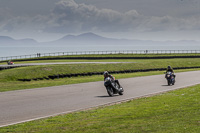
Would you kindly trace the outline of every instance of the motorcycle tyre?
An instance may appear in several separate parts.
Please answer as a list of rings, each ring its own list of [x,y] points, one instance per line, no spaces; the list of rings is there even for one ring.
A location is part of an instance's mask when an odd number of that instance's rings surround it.
[[[112,97],[113,96],[114,96],[113,88],[109,87],[107,87],[107,91],[108,95]]]
[[[122,91],[121,91],[117,94],[122,95],[123,95],[124,90],[123,89],[122,87]]]
[[[172,85],[176,84],[175,83],[175,78],[174,81],[173,80]]]
[[[171,84],[170,80],[168,80],[168,86],[172,85]]]

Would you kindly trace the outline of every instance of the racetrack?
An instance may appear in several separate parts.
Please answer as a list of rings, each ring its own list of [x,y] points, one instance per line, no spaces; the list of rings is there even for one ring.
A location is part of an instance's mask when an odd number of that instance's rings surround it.
[[[20,64],[6,65],[8,64],[4,65],[0,65],[0,67],[9,67],[13,66],[14,67],[24,66],[28,66],[43,65],[55,65],[70,64],[110,64],[125,63],[135,63],[133,62],[56,62],[52,63],[28,63]]]
[[[174,86],[167,86],[166,80],[163,75],[159,75],[142,77],[122,79],[119,80],[120,84],[123,86],[125,91],[123,96],[117,95],[113,97],[109,97],[103,84],[103,81],[77,84],[60,86],[31,89],[15,91],[5,92],[0,92],[0,127],[32,120],[43,118],[47,117],[71,112],[90,108],[102,105],[111,104],[116,102],[125,101],[131,99],[150,95],[172,90],[185,87],[194,85],[200,83],[200,71],[194,71],[188,72],[177,73],[176,82]]]

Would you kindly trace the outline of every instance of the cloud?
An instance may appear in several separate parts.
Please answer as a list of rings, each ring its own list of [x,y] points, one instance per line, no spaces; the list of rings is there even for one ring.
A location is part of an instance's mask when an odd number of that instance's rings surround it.
[[[77,4],[74,0],[62,0],[56,4],[54,9],[51,15],[52,20],[49,21],[48,25],[45,29],[45,31],[50,32],[61,32],[65,33],[83,31],[81,32],[88,31],[93,31],[93,30],[105,32],[109,32],[130,31],[150,31],[173,30],[190,30],[194,29],[199,28],[199,18],[195,16],[191,20],[191,16],[189,17],[180,18],[168,15],[164,16],[147,16],[140,14],[135,10],[131,10],[127,12],[123,13],[114,10],[108,9],[99,9],[92,5],[81,4]]]
[[[63,0],[59,2],[58,2],[55,7],[51,15],[52,20],[50,21],[49,22],[49,26],[45,28],[48,31],[59,31],[62,29],[61,33],[62,32],[89,31],[94,30],[107,31],[114,31],[122,30],[127,30],[131,27],[128,27],[129,23],[134,23],[131,21],[134,21],[140,15],[136,12],[138,11],[133,10],[123,14],[123,13],[109,9],[98,9],[97,7],[90,5],[82,4],[78,4],[76,3],[72,0]]]
[[[11,26],[6,25],[8,26],[5,26],[5,23],[7,23],[7,20],[11,19],[13,17],[10,13],[10,9],[8,8],[0,8],[0,29],[5,30],[5,29],[10,30],[12,30]]]
[[[52,11],[47,15],[37,15],[34,17],[29,17],[28,15],[22,16],[13,16],[9,13],[9,9],[0,9],[0,31],[6,31],[10,32],[15,31],[40,31],[54,33],[76,33],[92,31],[109,32],[125,32],[129,31],[130,32],[163,31],[167,31],[174,30],[178,31],[183,30],[191,30],[200,29],[200,18],[197,14],[197,10],[194,10],[194,16],[192,16],[192,8],[188,9],[189,16],[183,15],[184,17],[179,16],[179,17],[168,14],[161,16],[153,16],[145,15],[140,13],[136,10],[130,10],[126,12],[120,12],[115,10],[99,8],[95,6],[81,3],[77,3],[73,0],[61,0],[56,3]],[[183,3],[184,6],[188,3]],[[5,13],[6,15],[2,15]]]

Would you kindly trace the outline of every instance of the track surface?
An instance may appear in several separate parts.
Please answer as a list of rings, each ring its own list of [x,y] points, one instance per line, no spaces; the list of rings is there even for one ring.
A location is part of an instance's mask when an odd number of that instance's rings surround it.
[[[7,65],[8,64],[4,65],[0,65],[0,67],[11,67],[14,66],[12,67],[19,66],[27,66],[42,65],[51,65],[66,64],[110,64],[125,63],[135,63],[133,62],[57,62],[53,63],[29,63],[21,64]]]
[[[185,87],[194,85],[200,83],[200,71],[193,71],[189,72],[177,73],[176,84],[173,86],[167,86],[166,80],[163,75],[159,75],[142,77],[122,79],[119,80],[120,84],[124,87],[125,92],[123,96],[117,95],[113,97],[109,97],[103,84],[103,81],[77,84],[60,86],[54,87],[50,87],[31,89],[15,91],[5,92],[0,92],[0,127],[37,119],[43,118],[56,115],[75,111],[89,108],[121,101],[140,97],[167,91]]]

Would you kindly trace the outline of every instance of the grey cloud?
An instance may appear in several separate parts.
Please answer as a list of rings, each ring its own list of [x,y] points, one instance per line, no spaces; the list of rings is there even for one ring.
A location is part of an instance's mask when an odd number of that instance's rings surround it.
[[[57,25],[51,27],[51,25],[48,26],[46,30],[51,28],[55,29],[56,28],[62,28],[66,29],[66,32],[70,31],[74,29],[74,31],[78,30],[87,31],[95,30],[106,31],[118,31],[119,29],[127,30],[131,27],[127,26],[131,23],[140,16],[135,10],[132,10],[126,13],[120,13],[120,12],[108,9],[99,9],[96,7],[91,5],[79,4],[76,3],[72,0],[65,1],[63,0],[56,4],[56,5],[51,16],[52,19],[53,17],[53,21],[51,20],[49,24],[55,24]],[[74,28],[69,28],[69,27],[73,27]]]
[[[1,21],[0,24],[0,31],[11,32],[26,31],[30,32],[35,30],[35,31],[39,30],[44,29],[45,24],[46,26],[46,21],[49,21],[49,17],[48,20],[46,16],[36,15],[38,16],[32,17],[24,16],[12,17],[4,21]]]
[[[2,26],[2,30],[8,32],[12,32],[14,28],[12,24],[7,24]]]
[[[0,24],[4,23],[5,21],[13,17],[11,13],[10,14],[10,9],[8,8],[0,8]]]
[[[191,6],[195,6],[194,5],[195,0],[182,0],[184,1],[177,0],[174,2],[174,0],[164,1],[164,4],[169,5],[176,6],[177,8],[174,7],[173,9],[178,9],[185,7],[189,4],[189,8],[184,11],[182,10],[177,10],[177,11],[172,10],[167,14],[159,14],[158,16],[154,16],[143,14],[138,11],[139,9],[136,10],[132,9],[125,12],[121,12],[114,10],[109,9],[99,8],[93,5],[78,3],[73,0],[62,0],[56,3],[52,11],[47,15],[41,15],[43,14],[32,16],[25,15],[23,16],[16,16],[14,17],[7,12],[9,14],[3,16],[3,13],[0,8],[0,18],[2,18],[0,22],[0,30],[5,30],[9,31],[16,30],[30,30],[57,33],[75,33],[91,31],[110,32],[117,32],[138,31],[142,32],[149,31],[184,30],[189,30],[200,29],[200,19],[199,12],[196,8],[192,10]],[[159,8],[161,13],[166,13],[167,8],[173,8],[171,7],[163,7],[163,2],[161,5],[160,0],[154,0],[155,4],[157,2],[159,6],[155,8],[158,10]],[[179,14],[183,11],[183,13],[178,18],[177,15],[173,15],[173,11],[174,11],[174,14]],[[140,4],[145,1],[147,2],[147,0],[140,1],[136,1]],[[186,12],[189,14],[194,14],[194,16],[190,15],[186,15]],[[148,1],[147,6],[151,2]],[[189,2],[193,2],[190,6]],[[150,4],[151,8],[154,5]],[[2,10],[5,13],[6,10]],[[176,5],[171,4],[173,3]]]
[[[73,0],[63,0],[59,2],[58,2],[55,7],[51,16],[52,19],[49,24],[50,24],[45,30],[49,32],[49,31],[56,32],[64,32],[69,33],[67,32],[86,31],[90,31],[94,30],[106,32],[137,31],[154,31],[166,30],[175,29],[178,24],[180,20],[177,19],[169,16],[157,17],[152,16],[154,17],[145,16],[140,14],[135,10],[131,10],[127,12],[123,13],[109,9],[98,9],[97,7],[90,5],[82,4],[78,4]]]
[[[193,16],[196,12],[199,16],[200,15],[199,13],[200,1],[198,0],[100,0],[74,0],[78,3],[83,3],[83,2],[88,4],[91,3],[99,8],[106,8],[116,10],[122,12],[126,12],[133,9],[137,10],[140,13],[145,15],[146,16],[160,16],[160,17],[168,15],[171,16],[176,17],[180,17],[187,16],[187,14],[192,14]]]

